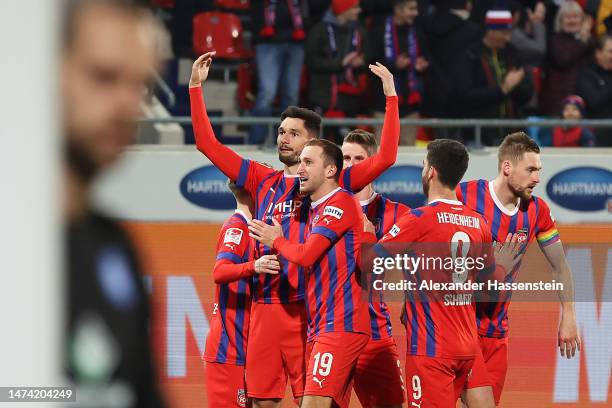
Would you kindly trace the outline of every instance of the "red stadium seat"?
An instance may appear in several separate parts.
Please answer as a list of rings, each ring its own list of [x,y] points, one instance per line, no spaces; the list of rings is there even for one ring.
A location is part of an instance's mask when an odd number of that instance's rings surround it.
[[[175,6],[175,0],[151,0],[151,4],[154,6],[161,8],[174,8]]]
[[[216,58],[229,59],[243,59],[252,57],[252,53],[244,47],[244,43],[242,35],[242,26],[239,18],[235,14],[219,12],[203,12],[195,15],[193,19],[193,41],[194,51],[197,56],[207,52],[216,51]]]
[[[235,10],[244,11],[250,9],[250,0],[215,0],[215,4],[218,8],[230,10]]]

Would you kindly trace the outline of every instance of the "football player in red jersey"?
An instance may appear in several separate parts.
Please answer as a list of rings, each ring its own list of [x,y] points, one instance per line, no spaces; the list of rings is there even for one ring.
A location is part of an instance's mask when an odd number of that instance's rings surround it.
[[[402,320],[406,328],[408,344],[405,370],[408,386],[408,401],[410,407],[431,408],[450,408],[454,406],[480,354],[476,328],[474,324],[475,314],[470,291],[461,290],[450,298],[436,298],[436,293],[423,290],[421,283],[434,278],[444,283],[452,277],[452,282],[464,282],[476,273],[488,274],[494,271],[501,274],[512,267],[518,246],[514,237],[493,256],[490,232],[481,216],[457,200],[455,189],[468,167],[468,154],[465,146],[456,141],[440,139],[429,144],[423,170],[423,188],[429,202],[426,206],[410,210],[409,214],[398,221],[380,241],[375,249],[377,253],[389,254],[390,246],[381,246],[386,243],[398,243],[423,256],[453,260],[450,270],[437,265],[429,269],[420,267],[413,276],[416,280],[416,290],[407,291]],[[454,260],[458,258],[475,260],[475,266],[480,258],[481,269],[457,273]],[[494,269],[497,257],[498,269]]]
[[[284,165],[283,170],[275,170],[256,162],[243,158],[217,141],[207,115],[203,99],[201,85],[207,77],[214,53],[206,53],[194,62],[189,88],[192,111],[192,117],[197,147],[217,167],[240,187],[248,191],[254,199],[255,209],[254,218],[271,223],[272,218],[279,218],[285,236],[295,242],[303,242],[308,214],[308,206],[302,206],[303,196],[300,192],[297,172],[299,156],[305,143],[319,136],[321,119],[316,113],[302,108],[290,107],[282,113],[277,140],[279,159]],[[247,353],[247,389],[256,407],[278,407],[285,392],[287,377],[290,378],[294,398],[298,399],[302,396],[305,382],[306,313],[303,302],[305,277],[303,268],[280,257],[281,270],[278,275],[267,275],[254,278],[253,301],[251,312],[251,338]],[[370,65],[370,71],[380,78],[387,98],[386,112],[379,153],[365,161],[340,173],[339,184],[350,190],[360,190],[395,162],[399,137],[399,119],[397,99],[392,75],[383,65]],[[258,243],[255,247],[256,256],[276,253],[276,249]],[[273,330],[277,336],[267,336]]]
[[[265,255],[254,261],[253,256],[253,241],[249,238],[248,225],[253,209],[253,201],[249,194],[230,181],[228,185],[237,202],[237,210],[223,225],[219,234],[216,250],[217,254],[213,273],[216,289],[214,308],[204,354],[208,408],[250,407],[246,391],[245,376],[246,351],[249,328],[249,317],[251,305],[251,296],[252,276],[257,273],[279,274],[280,264],[275,255]]]
[[[369,313],[372,331],[370,341],[359,357],[354,378],[354,390],[363,408],[401,408],[405,398],[405,392],[397,346],[393,338],[391,320],[388,307],[383,299],[382,292],[369,289]],[[409,212],[409,208],[403,204],[392,201],[374,191],[372,184],[371,183],[355,194],[360,203],[363,212],[374,227],[374,233],[377,239],[382,238],[400,218]],[[344,167],[347,168],[363,161],[377,152],[378,146],[375,136],[368,132],[359,129],[349,132],[343,141],[342,148]]]
[[[304,396],[301,407],[311,408],[318,407],[347,406],[352,388],[352,379],[359,355],[368,343],[371,329],[367,301],[363,295],[360,280],[359,262],[363,230],[363,216],[359,204],[353,195],[339,186],[339,178],[343,163],[341,150],[334,144],[326,140],[312,140],[306,144],[301,154],[298,172],[300,179],[300,190],[309,197],[310,211],[305,243],[301,243],[287,239],[278,220],[274,219],[274,227],[254,219],[250,225],[251,234],[258,241],[277,250],[287,260],[305,268],[307,272],[306,284],[308,319],[308,335],[306,383]]]
[[[573,297],[573,278],[556,227],[554,219],[548,206],[542,198],[533,195],[533,190],[540,181],[540,172],[542,168],[539,145],[522,131],[508,135],[498,149],[498,176],[493,180],[475,180],[461,183],[457,188],[457,196],[465,204],[480,214],[488,221],[494,241],[501,241],[508,233],[517,234],[523,244],[523,253],[527,248],[527,244],[535,238],[553,270],[553,279],[564,284],[564,290],[559,293],[562,311],[558,334],[558,344],[561,355],[571,359],[580,348],[580,339],[578,335]],[[483,384],[492,383],[496,404],[499,404],[507,369],[508,337],[508,313],[509,301],[502,301],[494,303],[478,303],[476,307],[478,331],[486,369],[474,371],[468,382],[468,389],[463,398],[469,407],[474,407],[486,398]],[[510,282],[515,281],[520,266],[520,262],[509,274]]]

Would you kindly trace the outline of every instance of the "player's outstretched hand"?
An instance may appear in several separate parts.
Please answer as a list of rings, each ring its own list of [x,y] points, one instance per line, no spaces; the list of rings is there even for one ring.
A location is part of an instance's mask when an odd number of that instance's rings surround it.
[[[192,67],[192,71],[189,86],[191,88],[196,87],[200,87],[202,83],[207,79],[211,63],[216,51],[212,51],[202,55],[193,63]]]
[[[575,356],[576,351],[580,351],[581,345],[580,336],[579,338],[575,313],[571,314],[566,313],[562,313],[558,334],[558,344],[561,356],[569,359]]]
[[[522,244],[518,242],[518,234],[513,234],[509,233],[504,243],[500,243],[496,246],[494,254],[496,264],[503,266],[508,275],[520,261],[519,255]]]
[[[255,261],[255,272],[259,274],[263,273],[272,274],[278,274],[280,269],[280,264],[278,259],[276,255],[264,255]]]
[[[274,217],[272,220],[274,225],[269,225],[259,220],[250,220],[249,225],[250,236],[259,242],[267,246],[272,247],[273,243],[276,238],[283,237],[282,229],[280,224]]]
[[[385,66],[378,62],[374,64],[370,64],[369,67],[370,71],[381,79],[382,83],[383,89],[385,96],[397,96],[394,82],[393,75]]]

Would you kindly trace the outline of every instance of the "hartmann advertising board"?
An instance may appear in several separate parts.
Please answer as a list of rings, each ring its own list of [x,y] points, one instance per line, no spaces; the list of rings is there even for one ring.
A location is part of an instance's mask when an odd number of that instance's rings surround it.
[[[167,149],[138,147],[131,149],[120,164],[102,178],[95,189],[96,203],[119,219],[139,221],[187,221],[220,222],[229,216],[234,206],[234,201],[226,185],[226,177],[194,148]],[[534,193],[547,201],[556,220],[560,223],[608,223],[612,221],[612,150],[590,149],[543,149],[541,156],[542,163],[541,180]],[[411,207],[423,205],[425,201],[421,185],[421,170],[425,150],[421,149],[400,150],[395,165],[380,176],[374,183],[375,190]],[[496,149],[471,153],[468,171],[463,180],[480,179],[492,180],[497,174]],[[266,163],[277,168],[281,168],[275,151],[243,151],[244,158]]]

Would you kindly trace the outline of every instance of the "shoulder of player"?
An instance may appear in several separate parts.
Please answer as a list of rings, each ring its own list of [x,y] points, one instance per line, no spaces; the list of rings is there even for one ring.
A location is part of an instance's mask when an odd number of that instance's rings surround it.
[[[222,227],[222,232],[231,228],[236,228],[248,231],[248,220],[242,215],[238,213],[233,213],[224,223]]]
[[[459,187],[462,188],[477,185],[483,186],[484,185],[488,185],[489,181],[490,180],[480,179],[473,179],[471,180],[463,181],[459,183]]]

